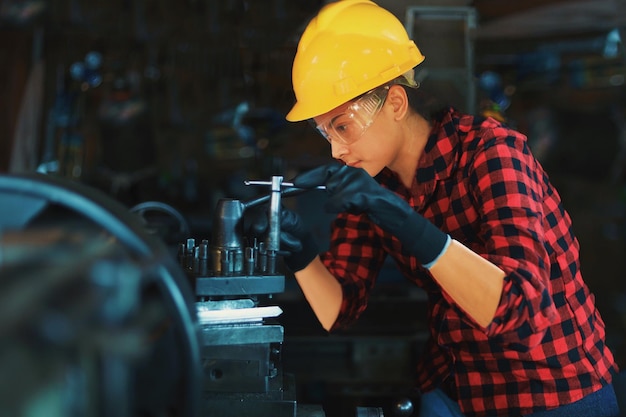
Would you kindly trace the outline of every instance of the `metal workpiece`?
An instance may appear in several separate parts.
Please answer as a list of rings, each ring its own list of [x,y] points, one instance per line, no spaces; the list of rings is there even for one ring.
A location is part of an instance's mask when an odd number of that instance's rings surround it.
[[[213,232],[210,247],[212,270],[218,275],[222,275],[237,274],[243,272],[243,258],[242,227],[241,222],[243,217],[244,207],[243,203],[239,200],[235,199],[221,199],[218,203],[214,213],[213,222]]]
[[[246,275],[253,275],[255,270],[257,257],[256,255],[256,251],[254,247],[245,247],[244,259],[245,271]]]
[[[267,256],[266,243],[264,242],[259,242],[258,244],[258,248],[257,267],[259,271],[267,271]]]
[[[209,246],[207,242],[208,241],[204,241],[196,248],[195,257],[197,260],[197,266],[195,269],[198,275],[203,276],[207,275],[209,270]]]
[[[239,199],[224,198],[219,200],[214,212],[213,219],[213,227],[211,245],[214,247],[221,247],[231,249],[242,249],[242,229],[241,220],[243,217],[244,205]]]
[[[184,266],[186,270],[191,270],[194,268],[195,252],[195,239],[191,238],[188,238],[185,245],[185,262]]]

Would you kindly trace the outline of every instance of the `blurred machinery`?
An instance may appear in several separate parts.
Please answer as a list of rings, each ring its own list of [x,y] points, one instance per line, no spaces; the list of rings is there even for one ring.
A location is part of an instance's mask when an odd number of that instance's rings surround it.
[[[249,185],[269,186],[268,192],[247,201],[230,198],[220,199],[213,213],[213,226],[209,239],[183,238],[175,244],[159,235],[157,222],[147,214],[156,211],[177,223],[176,237],[191,233],[184,217],[173,208],[161,202],[146,202],[129,209],[100,191],[62,177],[34,174],[0,175],[0,401],[0,415],[24,417],[326,417],[325,403],[299,404],[295,376],[284,370],[283,347],[285,332],[281,322],[280,294],[285,291],[285,275],[281,272],[280,227],[281,198],[302,193],[278,176]],[[264,236],[251,237],[244,234],[244,213],[267,215],[268,231]],[[342,414],[358,417],[383,417],[383,409],[373,404],[358,404]],[[393,416],[411,416],[412,403],[395,402]]]
[[[198,366],[200,355],[193,293],[184,274],[161,243],[146,233],[138,217],[101,193],[71,181],[39,174],[18,176],[0,176],[0,282],[2,303],[0,321],[0,414],[20,417],[59,416],[103,417],[160,416],[197,416],[201,404],[200,389],[202,376]]]
[[[0,177],[0,281],[1,291],[0,340],[0,414],[21,417],[57,416],[106,417],[285,416],[324,417],[321,406],[297,404],[293,376],[282,373],[280,356],[284,330],[277,321],[282,309],[266,304],[274,294],[284,290],[284,276],[277,271],[280,196],[284,191],[279,177],[274,177],[270,194],[245,203],[232,199],[221,200],[214,214],[214,232],[211,240],[196,241],[191,237],[183,244],[178,261],[171,248],[152,232],[142,217],[94,189],[66,179],[40,174]],[[270,230],[266,239],[248,245],[240,231],[245,209],[270,201]],[[149,203],[136,209],[142,213],[151,208]]]

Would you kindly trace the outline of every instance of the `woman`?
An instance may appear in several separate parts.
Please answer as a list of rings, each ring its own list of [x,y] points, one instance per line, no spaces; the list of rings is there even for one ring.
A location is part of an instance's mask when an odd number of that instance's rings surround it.
[[[338,214],[333,223],[329,250],[318,256],[317,245],[296,213],[285,211],[281,222],[282,230],[300,242],[285,259],[322,326],[329,331],[351,324],[366,309],[369,292],[387,255],[392,257],[406,277],[428,293],[430,338],[417,370],[417,384],[422,393],[421,414],[448,416],[615,416],[620,415],[611,382],[617,367],[605,340],[605,326],[579,270],[579,244],[572,232],[571,221],[541,165],[531,154],[525,136],[492,119],[463,114],[450,107],[430,115],[423,108],[412,70],[425,59],[408,36],[401,22],[386,10],[367,0],[345,0],[325,5],[303,32],[293,66],[293,85],[297,101],[286,118],[291,121],[310,120],[331,145],[332,156],[343,164],[323,166],[294,178],[295,185],[302,187],[326,186],[328,195],[327,210]]]

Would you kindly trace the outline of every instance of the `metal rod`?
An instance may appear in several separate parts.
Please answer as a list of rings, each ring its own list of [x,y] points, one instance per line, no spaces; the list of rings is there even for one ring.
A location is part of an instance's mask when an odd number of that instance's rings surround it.
[[[244,185],[248,186],[257,185],[272,186],[272,181],[256,180],[244,180]],[[295,187],[293,183],[291,182],[282,182],[281,186],[284,187],[295,188],[304,189],[306,188]],[[311,188],[312,189],[316,189],[323,190],[327,189],[325,185],[321,185]]]
[[[283,176],[273,176],[271,184],[270,210],[269,215],[269,229],[266,242],[268,251],[276,251],[280,249],[280,226],[281,204],[281,187]]]

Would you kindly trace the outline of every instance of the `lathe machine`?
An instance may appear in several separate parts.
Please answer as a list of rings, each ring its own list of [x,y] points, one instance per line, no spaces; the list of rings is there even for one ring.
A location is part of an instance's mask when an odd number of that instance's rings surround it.
[[[324,416],[322,406],[297,404],[293,376],[283,373],[280,357],[284,331],[278,320],[282,309],[268,303],[273,295],[284,290],[284,275],[277,271],[280,197],[283,191],[280,177],[275,177],[269,194],[248,203],[226,198],[219,203],[214,215],[214,229],[210,240],[187,239],[180,248],[178,259],[161,239],[150,233],[142,214],[150,208],[150,203],[133,212],[100,192],[70,180],[39,174],[0,177],[0,373],[0,415],[35,417],[135,417]],[[241,220],[246,208],[268,201],[270,205],[270,231],[265,239],[249,242],[242,237]]]

